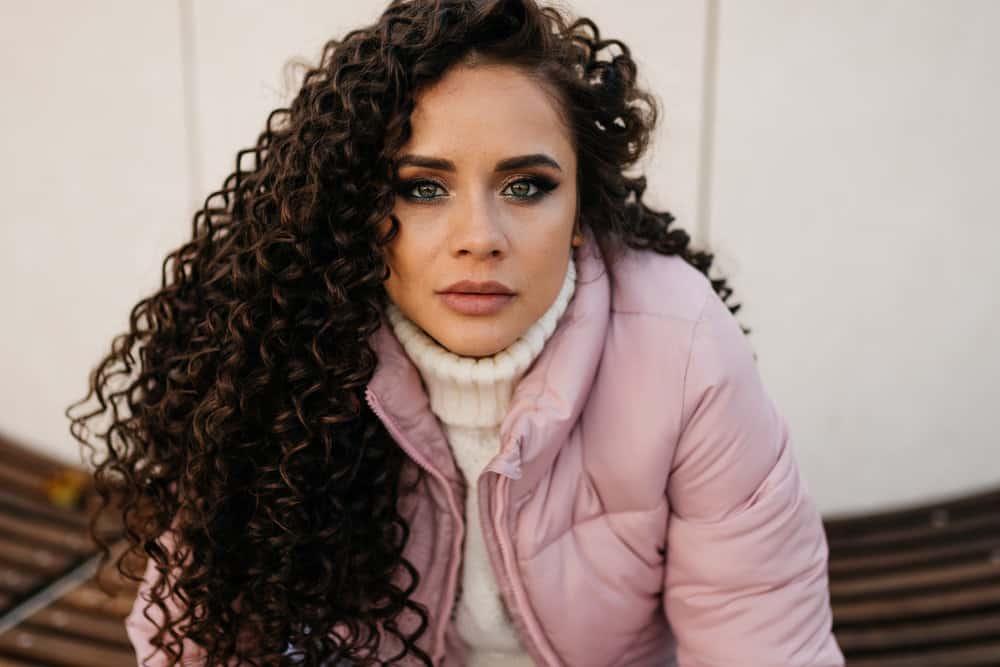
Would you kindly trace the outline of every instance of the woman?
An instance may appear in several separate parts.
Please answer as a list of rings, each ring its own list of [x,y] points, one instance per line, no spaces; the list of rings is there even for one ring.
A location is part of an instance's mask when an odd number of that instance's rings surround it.
[[[822,522],[798,473],[786,423],[764,391],[724,280],[708,280],[712,255],[693,251],[671,216],[641,203],[645,180],[623,175],[644,152],[657,115],[651,96],[636,86],[636,67],[623,43],[601,39],[595,26],[525,0],[442,0],[391,3],[376,23],[330,43],[289,108],[273,115],[254,152],[254,170],[235,172],[197,215],[193,239],[171,255],[170,281],[134,309],[131,325],[90,379],[102,409],[76,419],[74,433],[112,406],[112,422],[95,479],[106,501],[121,509],[132,553],[150,557],[127,627],[139,658],[151,665],[277,664],[592,665],[842,665],[832,631]],[[107,394],[113,375],[136,372],[127,389]]]

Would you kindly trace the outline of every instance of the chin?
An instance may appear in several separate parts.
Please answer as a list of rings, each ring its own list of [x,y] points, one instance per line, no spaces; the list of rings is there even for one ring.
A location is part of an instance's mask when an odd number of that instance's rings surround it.
[[[460,356],[471,357],[488,357],[493,355],[505,348],[505,345],[498,345],[494,342],[482,342],[472,341],[465,339],[452,345],[442,342],[442,345],[455,354]]]
[[[455,354],[468,357],[487,357],[493,355],[509,346],[517,337],[507,340],[507,336],[499,337],[487,333],[483,335],[476,335],[472,333],[473,326],[468,324],[458,324],[452,331],[457,335],[446,335],[441,338],[436,338],[439,344]]]

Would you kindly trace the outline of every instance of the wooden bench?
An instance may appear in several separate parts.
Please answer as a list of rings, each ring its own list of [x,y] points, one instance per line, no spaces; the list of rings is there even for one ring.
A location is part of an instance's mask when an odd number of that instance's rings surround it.
[[[835,635],[851,667],[945,667],[1000,666],[1000,489],[888,511],[823,519],[830,550],[829,573]],[[0,615],[94,554],[84,509],[61,507],[49,501],[50,481],[67,468],[63,465],[0,438]],[[0,667],[112,667],[136,665],[122,622],[136,595],[136,584],[106,570],[101,579],[115,589],[110,597],[92,581],[74,587],[0,636]]]
[[[829,575],[835,634],[850,667],[955,667],[1000,665],[1000,488],[864,515],[826,517],[824,522],[830,550]]]
[[[90,538],[87,512],[82,508],[61,506],[53,501],[53,483],[67,472],[84,473],[84,469],[57,462],[0,437],[0,619],[35,593],[46,590],[49,584],[88,561],[97,551]],[[137,661],[122,624],[137,590],[137,585],[107,569],[101,572],[100,577],[116,594],[112,597],[103,592],[92,580],[69,590],[43,608],[34,611],[12,628],[0,634],[0,667],[134,667]]]

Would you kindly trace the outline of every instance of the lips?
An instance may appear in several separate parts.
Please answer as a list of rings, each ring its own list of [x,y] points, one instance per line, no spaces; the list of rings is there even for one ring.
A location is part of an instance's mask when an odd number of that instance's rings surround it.
[[[497,313],[514,300],[516,293],[503,283],[496,281],[490,281],[480,282],[468,280],[461,280],[438,292],[438,296],[442,299],[443,303],[455,312],[464,315],[491,315]]]
[[[439,295],[444,303],[455,312],[464,315],[491,315],[499,312],[515,298],[513,294],[491,293],[468,293],[446,292]]]
[[[477,294],[490,294],[513,295],[516,294],[512,289],[502,283],[495,281],[478,282],[469,280],[463,280],[452,284],[440,291],[439,293]]]

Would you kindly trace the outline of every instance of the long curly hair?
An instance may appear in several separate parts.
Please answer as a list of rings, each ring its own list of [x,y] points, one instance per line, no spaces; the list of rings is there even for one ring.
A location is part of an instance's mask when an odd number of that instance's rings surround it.
[[[393,211],[396,175],[393,157],[409,138],[415,93],[458,63],[505,63],[519,67],[553,94],[570,126],[578,156],[579,223],[591,229],[610,263],[625,246],[681,257],[707,276],[714,255],[693,249],[671,214],[644,205],[645,178],[624,175],[644,153],[657,119],[656,101],[636,82],[636,65],[622,41],[602,38],[594,22],[530,0],[392,0],[375,23],[325,43],[318,66],[308,68],[290,106],[272,111],[254,147],[237,153],[235,170],[194,215],[191,239],[165,256],[160,289],[133,306],[127,331],[114,338],[110,351],[91,372],[87,395],[66,409],[72,435],[86,448],[101,502],[93,521],[107,513],[122,523],[128,547],[114,563],[126,577],[141,578],[126,562],[154,559],[159,577],[148,593],[164,617],[152,643],[178,665],[184,638],[204,648],[210,665],[238,656],[251,665],[318,665],[332,656],[365,666],[412,659],[432,664],[417,642],[428,624],[428,610],[410,598],[421,574],[402,556],[409,530],[396,505],[422,478],[363,398],[378,361],[369,341],[380,325],[389,269],[383,251],[399,231]],[[724,303],[732,292],[723,278],[710,281]],[[386,635],[403,651],[385,657]],[[167,597],[184,602],[178,614],[170,615]],[[103,432],[89,426],[98,419],[108,423]],[[94,532],[107,561],[109,546]],[[98,406],[74,414],[94,397]]]

